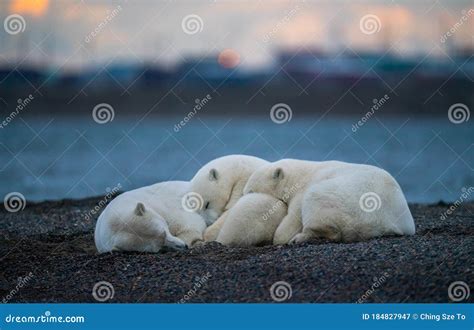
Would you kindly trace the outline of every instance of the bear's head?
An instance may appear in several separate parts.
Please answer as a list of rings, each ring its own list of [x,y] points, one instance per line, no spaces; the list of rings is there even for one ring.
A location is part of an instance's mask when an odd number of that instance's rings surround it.
[[[210,168],[206,166],[200,170],[191,181],[191,192],[197,194],[201,200],[201,207],[196,211],[205,221],[208,226],[214,223],[221,214],[225,211],[231,195],[232,194],[233,178],[226,175],[220,170],[212,167]]]
[[[270,195],[285,202],[291,199],[295,193],[299,191],[299,185],[293,172],[291,169],[291,163],[284,160],[283,160],[265,165],[259,168],[251,175],[244,188],[244,194],[253,193],[261,193]]]
[[[190,182],[190,191],[199,194],[203,206],[197,211],[205,220],[207,225],[210,225],[216,221],[222,213],[231,208],[239,199],[243,194],[243,187],[252,173],[259,167],[268,162],[264,160],[253,156],[235,154],[237,155],[228,155],[212,160],[201,168]]]
[[[151,209],[146,207],[143,203],[138,202],[135,207],[128,226],[124,229],[130,229],[133,234],[136,241],[136,245],[152,245],[160,248],[164,246],[170,249],[177,250],[187,249],[187,247],[185,243],[171,234],[166,221],[162,216]],[[121,225],[120,231],[124,230],[122,223]]]

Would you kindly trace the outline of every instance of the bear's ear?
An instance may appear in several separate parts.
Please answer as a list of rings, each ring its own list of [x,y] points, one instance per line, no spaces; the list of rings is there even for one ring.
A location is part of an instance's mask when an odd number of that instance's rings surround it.
[[[279,168],[275,169],[275,170],[273,174],[273,179],[278,180],[279,180],[283,179],[284,175],[283,170],[282,168]]]
[[[212,181],[217,181],[218,179],[218,175],[219,177],[217,170],[215,169],[211,169],[209,173],[209,180]]]
[[[146,210],[144,204],[140,202],[138,202],[134,211],[134,213],[138,216],[142,216],[144,215]]]

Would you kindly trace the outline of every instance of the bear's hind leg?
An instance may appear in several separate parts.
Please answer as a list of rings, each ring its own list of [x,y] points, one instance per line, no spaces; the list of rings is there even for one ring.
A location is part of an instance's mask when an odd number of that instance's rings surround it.
[[[309,230],[303,230],[303,232],[296,234],[289,242],[290,245],[295,244],[297,244],[305,242],[311,239],[313,236],[312,232]]]
[[[342,236],[341,232],[337,227],[333,226],[324,226],[324,225],[319,228],[306,228],[300,233],[296,235],[290,240],[290,244],[297,244],[305,242],[313,238],[321,238],[328,239],[332,241],[342,241]]]
[[[302,209],[302,216],[303,230],[301,236],[296,236],[292,241],[295,243],[305,241],[311,238],[322,238],[334,241],[343,241],[347,238],[345,236],[351,232],[351,224],[353,224],[353,217],[350,213],[350,208],[348,209],[346,204],[350,201],[350,195],[348,191],[345,187],[343,178],[334,178],[316,184],[310,188],[303,198]]]
[[[278,245],[286,244],[296,235],[301,232],[302,227],[301,224],[301,218],[292,214],[288,214],[288,215],[284,217],[282,221],[276,230],[273,239],[273,244]]]

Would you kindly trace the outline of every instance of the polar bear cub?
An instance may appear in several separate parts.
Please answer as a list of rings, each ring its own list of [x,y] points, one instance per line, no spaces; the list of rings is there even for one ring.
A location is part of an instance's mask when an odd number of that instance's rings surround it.
[[[190,182],[190,191],[198,194],[202,199],[202,207],[197,211],[205,220],[207,225],[210,226],[206,231],[204,237],[206,241],[215,240],[224,222],[225,217],[221,216],[234,206],[243,194],[243,190],[246,183],[251,174],[258,168],[269,163],[266,161],[256,157],[245,155],[228,155],[212,160],[201,168],[196,174]]]
[[[120,210],[116,207],[112,208],[106,208],[99,218],[95,230],[95,241],[96,247],[99,253],[109,252],[113,250],[151,252],[158,252],[165,246],[174,249],[182,249],[186,248],[186,243],[172,235],[169,231],[166,221],[158,214],[151,209],[147,209],[143,203],[128,200],[126,205],[123,205]]]
[[[258,193],[252,193],[243,196],[238,201],[224,216],[225,220],[223,225],[217,237],[216,241],[229,246],[252,246],[272,243],[275,231],[283,218],[287,212],[286,204],[280,200],[272,196]]]
[[[96,224],[95,237],[96,246],[99,252],[104,252],[116,249],[123,250],[157,252],[163,246],[174,248],[184,248],[192,245],[201,240],[206,226],[204,219],[194,212],[189,212],[182,207],[183,196],[189,191],[189,182],[179,181],[169,181],[155,184],[123,193],[110,202],[100,216]]]
[[[317,162],[289,159],[285,159],[264,166],[253,173],[243,192],[257,192],[269,194],[288,203],[288,213],[277,229],[275,236],[280,235],[279,244],[287,242],[294,243],[303,242],[313,237],[322,237],[337,241],[357,241],[385,235],[413,235],[415,231],[414,222],[401,188],[393,177],[385,171],[373,166],[332,161]]]

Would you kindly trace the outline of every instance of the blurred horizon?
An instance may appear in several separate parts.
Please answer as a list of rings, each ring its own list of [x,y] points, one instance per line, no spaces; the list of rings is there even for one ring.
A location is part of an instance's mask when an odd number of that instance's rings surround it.
[[[364,1],[354,4],[349,1],[310,1],[240,2],[198,1],[193,3],[164,1],[150,2],[104,1],[5,0],[0,3],[1,20],[12,14],[22,15],[25,29],[19,34],[12,37],[4,33],[0,34],[1,51],[0,67],[25,67],[72,72],[99,67],[109,63],[125,65],[153,65],[166,68],[174,68],[185,59],[213,55],[217,57],[224,49],[233,49],[239,58],[239,69],[254,70],[271,67],[281,50],[294,52],[311,49],[328,56],[334,56],[350,50],[355,53],[370,54],[380,54],[389,53],[392,57],[405,59],[423,57],[442,60],[473,53],[474,46],[471,32],[474,28],[472,1],[402,1],[395,3],[391,1]],[[377,28],[377,33],[364,34],[358,27],[368,12],[366,29]],[[195,33],[183,34],[184,19],[191,15],[187,23],[190,29],[199,28]],[[452,29],[456,31],[448,37],[444,36]],[[218,26],[225,26],[225,33],[219,30]]]
[[[0,87],[5,92],[0,95],[0,106],[10,107],[29,95],[38,96],[36,112],[51,111],[60,114],[83,113],[98,103],[106,101],[126,112],[146,113],[157,101],[173,109],[172,115],[186,112],[195,100],[210,93],[216,96],[202,116],[234,111],[249,113],[281,101],[282,94],[293,100],[303,112],[320,112],[335,103],[335,113],[353,113],[361,106],[390,93],[394,96],[384,113],[414,112],[421,114],[440,114],[453,103],[460,102],[470,105],[474,100],[466,91],[473,91],[474,71],[474,41],[471,33],[474,29],[474,9],[470,1],[363,1],[356,4],[346,1],[224,1],[198,1],[191,3],[183,1],[95,1],[7,0],[0,3],[0,10],[5,32],[0,34]],[[417,94],[408,93],[416,88]]]

